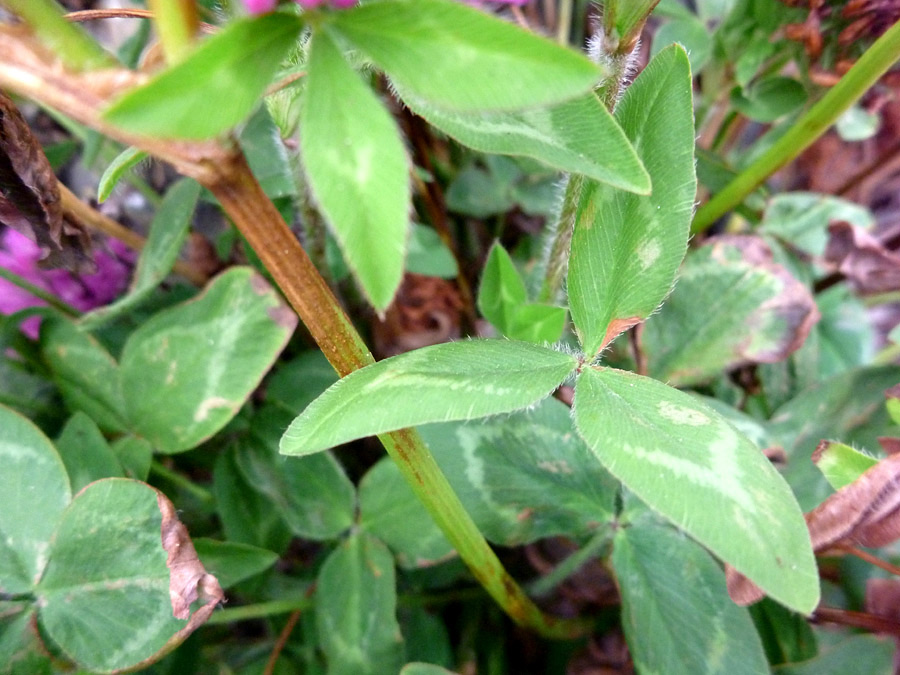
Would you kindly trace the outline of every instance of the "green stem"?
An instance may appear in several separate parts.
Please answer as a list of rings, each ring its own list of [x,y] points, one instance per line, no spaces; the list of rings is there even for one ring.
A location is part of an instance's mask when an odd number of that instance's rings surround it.
[[[213,180],[206,179],[205,186],[215,195],[277,283],[339,375],[343,376],[374,361],[370,352],[276,208],[263,192],[242,155],[236,153],[229,165],[216,164],[217,177]],[[506,571],[468,514],[418,433],[411,428],[378,436],[388,453],[396,463],[417,496],[480,583],[516,623],[530,628],[547,637],[568,639],[585,632],[589,627],[586,622],[575,620],[560,620],[543,614]]]
[[[567,182],[560,214],[556,224],[547,258],[543,284],[538,297],[538,302],[545,303],[555,303],[560,295],[567,270],[571,241],[574,230],[580,196],[585,183],[585,177],[580,174],[570,174]]]
[[[294,600],[281,600],[222,609],[215,612],[211,615],[204,625],[219,625],[230,624],[234,622],[268,618],[272,616],[311,609],[314,604],[314,599],[305,597]]]
[[[694,233],[702,232],[709,227],[719,218],[737,205],[769,176],[794,159],[816,140],[900,58],[900,21],[880,37],[841,79],[783,136],[767,151],[737,176],[696,213],[692,227]]]
[[[215,498],[211,492],[201,487],[186,477],[155,460],[151,464],[151,472],[161,478],[176,486],[180,489],[192,495],[201,502],[207,504],[211,504],[215,502]]]
[[[190,52],[199,27],[199,18],[194,0],[148,0],[149,7],[153,12],[153,19],[167,62],[171,65],[179,62]]]
[[[114,65],[112,57],[78,25],[69,23],[64,17],[64,10],[53,0],[0,0],[1,4],[20,17],[30,27],[41,42],[48,48],[68,67],[77,71],[84,71]]]
[[[42,300],[52,307],[72,317],[77,317],[81,315],[80,311],[66,303],[42,288],[30,282],[23,277],[12,272],[4,268],[0,267],[0,278],[5,280],[21,288],[36,297]]]
[[[583,565],[592,559],[599,556],[604,549],[608,547],[612,538],[613,530],[609,525],[604,525],[584,546],[570,555],[557,565],[551,572],[529,586],[530,593],[538,596],[546,594],[579,570]]]

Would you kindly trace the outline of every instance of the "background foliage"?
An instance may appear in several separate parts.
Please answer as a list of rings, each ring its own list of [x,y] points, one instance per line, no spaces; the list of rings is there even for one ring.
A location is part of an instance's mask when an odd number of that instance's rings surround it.
[[[878,3],[790,3],[773,0],[472,3],[426,0],[315,3],[150,1],[153,23],[139,11],[112,34],[65,25],[55,3],[8,0],[0,35],[0,114],[0,346],[0,672],[276,672],[404,674],[538,672],[892,673],[896,635],[897,439],[900,422],[896,171],[896,75],[887,71],[899,53],[895,11]]]

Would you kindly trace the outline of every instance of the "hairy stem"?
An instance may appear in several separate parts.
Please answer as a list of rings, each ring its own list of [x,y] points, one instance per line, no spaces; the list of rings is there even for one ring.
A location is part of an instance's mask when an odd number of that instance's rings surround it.
[[[578,174],[570,174],[567,181],[559,217],[556,223],[547,258],[543,284],[538,297],[538,301],[544,303],[552,303],[557,301],[561,293],[563,282],[566,277],[571,241],[574,230],[578,204],[585,181],[584,175]]]
[[[838,82],[767,151],[737,176],[721,191],[697,211],[691,228],[694,233],[702,232],[709,227],[719,218],[737,205],[768,177],[797,157],[816,140],[900,58],[900,21],[879,38]]]
[[[341,376],[373,362],[371,354],[293,234],[255,179],[242,155],[235,153],[229,166],[223,167],[217,179],[205,185],[215,195],[278,284],[326,356]],[[418,433],[411,428],[378,436],[388,453],[397,464],[417,496],[481,584],[515,622],[531,628],[548,637],[569,638],[584,631],[587,626],[581,622],[557,620],[543,614],[508,574],[468,514]]]

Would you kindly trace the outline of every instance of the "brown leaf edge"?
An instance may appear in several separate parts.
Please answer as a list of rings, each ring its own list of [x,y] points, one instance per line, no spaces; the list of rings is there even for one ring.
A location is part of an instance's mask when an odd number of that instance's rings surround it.
[[[206,622],[218,605],[225,601],[224,592],[216,577],[208,573],[200,561],[185,525],[178,519],[174,505],[162,492],[156,491],[159,510],[162,516],[161,528],[161,542],[168,555],[166,563],[170,573],[170,597],[174,618],[187,620],[187,624],[170,638],[160,650],[140,663],[130,666],[127,671],[138,670],[161,659],[175,649],[195,630]],[[198,598],[205,603],[191,614],[190,607]]]
[[[817,507],[805,515],[814,552],[818,554],[834,548],[848,546],[879,547],[884,546],[900,538],[900,454],[887,457],[865,472],[855,481],[845,486],[827,498]],[[726,563],[726,579],[729,595],[736,604],[749,605],[762,599],[765,594],[758,586]]]

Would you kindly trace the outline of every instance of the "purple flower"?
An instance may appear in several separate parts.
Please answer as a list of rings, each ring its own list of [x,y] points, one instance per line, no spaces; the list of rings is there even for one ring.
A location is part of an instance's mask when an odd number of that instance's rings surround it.
[[[358,0],[293,0],[305,9],[310,9],[327,4],[337,9],[343,9],[351,7],[357,4]],[[270,12],[274,9],[277,4],[278,0],[244,0],[244,4],[247,10],[251,14],[260,14]]]
[[[80,311],[86,311],[110,303],[126,289],[134,260],[134,253],[117,240],[109,240],[108,250],[98,249],[95,254],[96,272],[92,274],[77,276],[65,270],[42,270],[37,266],[42,253],[35,243],[15,230],[7,229],[0,234],[0,266],[20,276]],[[43,301],[11,283],[0,278],[0,314],[10,314],[29,307],[44,305]],[[32,317],[22,323],[22,329],[29,337],[36,338],[40,317]]]
[[[293,0],[305,9],[312,9],[326,4],[336,9],[344,9],[349,8],[357,4],[358,0]],[[279,0],[243,0],[246,8],[249,13],[255,15],[270,12],[274,10]],[[528,3],[529,0],[462,0],[468,4],[477,6],[492,3],[522,6]]]

